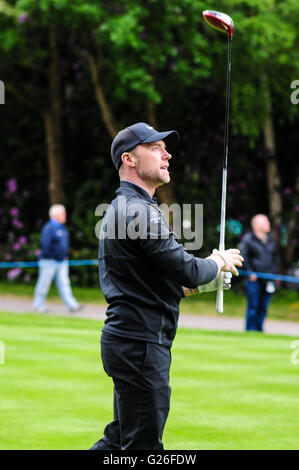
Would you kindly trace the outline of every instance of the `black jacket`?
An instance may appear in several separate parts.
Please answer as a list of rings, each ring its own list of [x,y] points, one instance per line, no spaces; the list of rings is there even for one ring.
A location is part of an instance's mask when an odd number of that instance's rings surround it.
[[[266,243],[264,243],[252,232],[248,232],[244,237],[241,244],[241,253],[244,258],[243,269],[249,271],[258,272],[273,273],[277,270],[278,266],[278,262],[277,253],[275,242],[273,237],[271,233],[268,234]]]
[[[144,189],[128,181],[121,181],[116,197],[112,202],[102,222],[99,244],[99,269],[101,289],[108,303],[107,316],[103,330],[115,335],[157,343],[170,347],[174,338],[178,321],[180,300],[184,296],[182,286],[193,288],[210,281],[216,277],[218,270],[217,264],[212,260],[196,258],[184,250],[183,246],[176,241],[174,235],[158,207],[155,199],[150,197]],[[138,217],[142,212],[145,218]]]

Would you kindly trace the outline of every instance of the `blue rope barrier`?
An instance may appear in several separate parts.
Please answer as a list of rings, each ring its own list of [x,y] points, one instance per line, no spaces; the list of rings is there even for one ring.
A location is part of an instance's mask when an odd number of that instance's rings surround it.
[[[283,275],[278,274],[264,273],[249,271],[247,271],[239,270],[239,274],[247,277],[251,275],[252,274],[256,274],[258,278],[272,280],[279,280],[287,282],[292,282],[299,283],[299,277]]]
[[[98,260],[69,260],[69,265],[72,266],[80,266],[97,265],[98,267]]]
[[[38,266],[38,262],[0,262],[0,268],[8,269],[15,268],[23,268],[32,267],[36,267]]]
[[[239,274],[242,276],[247,277],[254,273],[258,278],[272,280],[277,280],[294,283],[299,283],[299,277],[285,275],[266,273],[255,272],[249,271],[239,270]],[[38,267],[38,260],[33,262],[0,262],[0,269],[25,268]],[[87,260],[68,260],[69,266],[98,266],[98,260],[94,259]]]
[[[0,262],[0,269],[3,268],[9,269],[14,268],[23,268],[38,267],[39,264],[37,260],[33,262]],[[69,260],[68,263],[71,266],[81,266],[98,265],[98,260]]]

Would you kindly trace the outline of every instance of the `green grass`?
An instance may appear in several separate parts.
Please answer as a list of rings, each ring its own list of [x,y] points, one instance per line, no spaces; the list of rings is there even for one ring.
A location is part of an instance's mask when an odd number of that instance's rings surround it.
[[[280,290],[272,298],[268,312],[268,318],[272,319],[299,322],[299,292],[294,291]],[[183,313],[188,313],[208,315],[215,316],[215,303],[216,293],[207,293],[200,296],[191,296],[182,300],[180,306],[180,311]],[[246,296],[239,294],[234,291],[224,292],[224,315],[228,317],[244,317],[246,306]]]
[[[298,381],[299,365],[292,365],[290,360],[292,351],[290,345],[295,338],[247,333],[220,333],[195,330],[179,329],[172,352],[171,384],[172,388],[171,409],[164,435],[165,449],[298,449],[298,425],[299,419],[298,396]],[[1,418],[0,435],[0,449],[87,449],[101,436],[105,425],[112,417],[112,383],[103,371],[99,356],[99,343],[101,322],[77,318],[43,316],[31,314],[11,314],[3,312],[0,316],[0,338],[5,345],[5,363],[0,366],[0,414]]]
[[[32,298],[33,296],[35,286],[31,285],[13,282],[5,281],[0,282],[0,295],[10,295],[23,296]],[[93,287],[73,287],[72,289],[75,296],[82,302],[101,303],[105,303],[105,299],[98,285]],[[53,300],[60,300],[58,292],[54,284],[52,284],[48,294],[47,298]]]
[[[299,291],[279,290],[273,297],[269,310],[269,318],[280,320],[293,321],[299,321]],[[180,309],[182,313],[210,315],[215,317],[215,303],[216,293],[211,293],[191,296],[182,300]],[[234,317],[244,317],[246,305],[246,297],[233,290],[224,294],[224,312],[225,316]],[[80,302],[87,303],[87,302],[105,304],[105,299],[98,286],[88,288],[86,287],[73,287],[73,292],[75,296]],[[32,298],[35,286],[2,281],[0,284],[0,295],[9,295],[26,296]],[[60,300],[56,289],[53,284],[49,292],[48,298],[52,300]]]

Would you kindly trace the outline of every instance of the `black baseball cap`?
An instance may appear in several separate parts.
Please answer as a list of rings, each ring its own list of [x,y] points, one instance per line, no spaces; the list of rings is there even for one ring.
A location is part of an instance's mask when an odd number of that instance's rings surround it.
[[[111,148],[111,156],[114,164],[117,170],[119,169],[122,163],[121,157],[124,152],[128,152],[138,145],[145,143],[150,143],[167,139],[167,142],[178,144],[179,140],[179,136],[178,132],[174,130],[159,132],[147,123],[139,122],[120,131],[113,140]]]

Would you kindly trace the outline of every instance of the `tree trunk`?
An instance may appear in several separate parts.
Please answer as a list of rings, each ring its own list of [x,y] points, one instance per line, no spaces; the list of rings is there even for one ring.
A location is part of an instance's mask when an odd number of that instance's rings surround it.
[[[7,90],[13,94],[16,98],[42,115],[45,129],[47,154],[48,168],[48,182],[49,199],[51,204],[60,203],[64,202],[63,177],[63,155],[62,142],[61,95],[61,91],[59,50],[57,32],[55,27],[51,26],[49,30],[49,50],[50,62],[48,80],[49,78],[48,99],[48,106],[38,101],[32,96],[28,97],[24,90],[17,88],[10,82],[7,86]]]
[[[265,123],[264,128],[264,142],[268,152],[266,160],[266,168],[268,188],[270,210],[270,214],[275,227],[279,230],[281,223],[282,206],[281,195],[281,184],[280,177],[277,166],[275,145],[272,116],[269,115]]]
[[[147,103],[147,117],[148,123],[156,129],[158,128],[158,126],[156,116],[156,107],[154,102],[150,100]]]
[[[293,261],[294,249],[295,247],[293,242],[295,233],[296,225],[296,221],[298,214],[297,208],[299,201],[299,174],[297,177],[296,184],[294,190],[295,197],[293,203],[293,209],[289,221],[287,225],[287,239],[288,243],[284,248],[284,254],[283,258],[284,262],[284,268],[285,270],[290,267]]]
[[[64,202],[63,179],[62,150],[57,137],[57,134],[59,134],[57,123],[55,118],[51,112],[44,112],[43,114],[46,138],[47,150],[47,154],[49,177],[49,199],[51,205]]]
[[[49,70],[49,102],[50,100],[49,110],[45,110],[43,114],[47,146],[47,154],[49,173],[49,198],[51,204],[60,203],[64,203],[63,164],[62,135],[61,125],[62,127],[61,110],[61,89],[60,76],[59,55],[57,31],[55,27],[51,26],[49,33],[50,65]]]
[[[96,98],[98,102],[101,112],[103,121],[106,127],[111,138],[115,137],[119,130],[114,118],[113,114],[106,96],[103,89],[101,81],[101,75],[100,75],[102,60],[102,52],[99,45],[96,58],[92,53],[88,52],[88,55],[87,53],[93,83],[95,91]]]
[[[272,115],[271,100],[267,76],[264,74],[262,78],[262,83],[264,87],[267,106],[267,116],[265,122],[263,131],[264,139],[264,143],[267,150],[266,169],[270,211],[270,216],[273,223],[273,233],[279,250],[280,258],[280,268],[281,272],[285,272],[290,266],[293,260],[294,250],[294,246],[293,241],[298,213],[296,209],[298,204],[299,186],[299,176],[297,176],[294,192],[293,209],[287,223],[287,241],[286,246],[281,246],[281,228],[283,221],[283,207],[281,193],[281,181],[279,171],[277,164],[275,143],[274,128]]]
[[[266,75],[263,78],[263,84],[265,88],[265,92],[267,107],[267,115],[265,121],[263,130],[264,142],[267,151],[266,164],[266,170],[269,202],[270,216],[272,223],[272,231],[279,250],[281,246],[280,242],[281,236],[282,210],[281,187],[281,181],[276,158],[276,152],[274,130],[271,101],[269,89]]]

